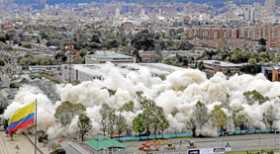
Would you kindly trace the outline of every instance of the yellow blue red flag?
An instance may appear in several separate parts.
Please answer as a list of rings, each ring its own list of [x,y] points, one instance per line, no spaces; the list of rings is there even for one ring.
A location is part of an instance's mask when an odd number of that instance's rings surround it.
[[[14,133],[19,129],[21,129],[26,128],[30,126],[34,123],[35,111],[36,106],[35,102],[33,102],[19,109],[10,117],[7,129],[9,134],[13,134]]]

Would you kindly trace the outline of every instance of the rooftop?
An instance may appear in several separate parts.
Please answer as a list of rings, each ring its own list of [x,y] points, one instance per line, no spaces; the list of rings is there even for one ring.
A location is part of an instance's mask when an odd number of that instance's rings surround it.
[[[113,148],[124,149],[126,146],[123,144],[113,139],[108,138],[100,135],[99,135],[94,138],[88,141],[86,141],[86,144],[93,149],[97,151],[109,149]]]
[[[122,74],[126,74],[132,71],[138,71],[142,69],[148,69],[152,74],[163,75],[167,75],[175,71],[179,70],[183,70],[184,68],[179,67],[165,64],[159,63],[122,63],[120,64],[114,64],[114,66],[118,69],[119,69]],[[106,66],[109,66],[107,62],[107,64],[77,64],[73,65],[74,70],[78,70],[87,74],[95,75],[98,74],[100,75],[105,74],[109,71],[108,70]]]
[[[132,57],[127,55],[118,53],[116,52],[111,51],[107,51],[101,50],[103,51],[97,51],[93,54],[92,55],[88,55],[88,56],[96,58],[113,58],[111,59],[116,58],[123,58],[121,59],[126,58],[132,58]]]
[[[248,65],[248,63],[241,63],[237,64],[224,61],[212,60],[203,60],[204,65],[205,64],[218,66],[227,67],[241,67],[245,65]]]

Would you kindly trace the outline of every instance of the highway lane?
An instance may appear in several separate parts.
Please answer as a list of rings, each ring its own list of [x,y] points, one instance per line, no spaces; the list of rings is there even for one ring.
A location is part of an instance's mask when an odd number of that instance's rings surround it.
[[[233,136],[214,138],[205,138],[183,139],[174,139],[168,140],[168,143],[172,143],[176,144],[176,151],[174,152],[169,151],[165,150],[167,146],[161,146],[161,151],[159,152],[153,152],[156,153],[177,154],[184,153],[187,149],[188,143],[190,140],[195,143],[195,145],[199,148],[207,148],[220,147],[224,147],[228,142],[231,146],[233,151],[242,151],[251,150],[272,149],[280,149],[280,135],[278,134],[275,135],[271,134],[257,134],[255,135],[251,135]],[[130,142],[126,143],[128,146],[126,150],[126,153],[134,153],[138,151],[139,153],[138,149],[143,142]],[[182,144],[179,143],[181,142]]]
[[[252,150],[271,149],[280,149],[280,136],[279,134],[273,135],[275,134],[259,134],[255,135],[249,135],[239,136],[223,137],[217,138],[199,139],[195,139],[193,140],[198,147],[206,148],[213,147],[224,147],[228,142],[231,146],[233,151]]]

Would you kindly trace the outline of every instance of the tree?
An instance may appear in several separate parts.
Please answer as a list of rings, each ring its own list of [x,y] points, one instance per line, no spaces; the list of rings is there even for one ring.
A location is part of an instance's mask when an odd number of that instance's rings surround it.
[[[110,136],[111,137],[112,137],[114,130],[114,129],[116,125],[117,117],[115,113],[115,110],[113,109],[111,109],[108,115],[108,128],[107,126],[108,130],[107,131]]]
[[[270,56],[268,52],[263,52],[259,53],[259,62],[263,63],[267,63],[270,62]]]
[[[206,58],[212,60],[210,59],[214,59],[212,57],[217,54],[216,53],[214,50],[206,50],[204,53],[204,55]]]
[[[86,49],[84,48],[80,50],[80,56],[84,58],[88,53],[89,51]]]
[[[147,30],[143,30],[143,31],[137,33],[131,41],[132,46],[137,50],[150,50],[154,49],[155,45],[154,36],[155,35],[151,33]]]
[[[234,113],[233,118],[235,127],[240,127],[238,128],[243,129],[247,128],[249,120],[249,117],[247,113],[246,113],[242,110],[236,113]]]
[[[0,79],[4,80],[5,79],[6,79],[8,84],[10,84],[11,80],[16,79],[17,75],[19,74],[21,69],[19,67],[17,62],[19,53],[6,46],[1,46],[1,43],[0,46],[0,63],[1,61],[0,70]]]
[[[145,120],[143,114],[141,113],[142,114],[138,114],[133,120],[133,130],[138,133],[143,133],[145,130],[144,122]]]
[[[273,127],[274,121],[275,121],[277,116],[276,113],[275,109],[271,104],[265,111],[263,114],[263,120],[266,126],[266,127],[271,128]]]
[[[125,117],[121,115],[121,114],[120,112],[116,118],[116,129],[118,133],[119,137],[121,134],[121,133],[125,131],[128,127]]]
[[[235,49],[234,51],[230,53],[229,60],[230,62],[237,63],[244,63],[248,62],[248,61],[250,57],[250,52],[246,51],[242,51],[241,49]]]
[[[112,136],[114,129],[114,127],[116,123],[116,119],[117,119],[116,117],[115,110],[111,108],[108,104],[102,104],[102,106],[99,112],[100,113],[102,118],[101,121],[102,129],[104,136],[107,134],[111,136]]]
[[[249,104],[255,104],[253,103],[258,102],[259,104],[263,104],[265,102],[269,100],[269,98],[264,96],[257,91],[255,90],[251,91],[248,91],[243,93],[243,94],[247,100]]]
[[[226,124],[227,117],[226,115],[220,106],[215,106],[213,110],[211,112],[211,117],[216,127],[220,129],[224,129]]]
[[[6,36],[4,32],[0,32],[0,42],[6,43],[7,39],[6,41]]]
[[[109,39],[105,41],[105,47],[108,49],[116,48],[119,47],[119,42],[115,39]]]
[[[55,114],[55,118],[58,119],[61,124],[66,125],[70,124],[73,118],[77,115],[79,115],[83,113],[86,109],[82,104],[74,104],[68,101],[64,101],[66,102],[62,102],[62,104],[57,107]]]
[[[78,126],[81,140],[83,143],[85,135],[87,135],[87,134],[91,129],[92,127],[90,118],[85,114],[81,114],[80,113],[79,118]]]
[[[250,58],[248,61],[248,63],[253,65],[257,64],[257,62],[256,58]]]
[[[3,93],[0,93],[0,115],[3,114],[6,108],[9,104],[9,102],[7,96],[3,95]]]
[[[147,97],[143,97],[141,92],[138,92],[137,95],[138,95],[140,104],[142,105],[143,111],[140,115],[139,113],[138,116],[134,118],[133,123],[133,130],[138,133],[142,133],[145,132],[145,135],[149,135],[153,130],[154,134],[155,134],[159,133],[159,129],[162,132],[169,127],[169,123],[165,116],[165,115],[162,108],[156,105],[154,101],[146,98]]]
[[[208,110],[205,104],[199,101],[196,104],[192,113],[192,117],[190,121],[192,127],[192,131],[194,136],[197,136],[197,129],[201,129],[202,127],[208,120],[207,110]]]
[[[120,108],[120,111],[124,111],[128,112],[133,111],[134,107],[134,102],[132,101],[130,101],[126,103]]]
[[[102,129],[104,137],[106,135],[107,125],[107,121],[108,113],[110,109],[110,107],[106,104],[102,104],[102,106],[99,112],[100,113],[102,118],[101,121]]]
[[[102,42],[101,37],[100,39],[101,33],[99,32],[94,32],[92,35],[91,40],[89,42],[89,46],[93,49],[100,49],[102,46]]]
[[[162,133],[165,129],[169,128],[170,125],[168,121],[165,116],[162,108],[159,108],[158,110],[159,124],[158,122],[159,128],[161,131]],[[155,133],[157,131],[155,128]]]

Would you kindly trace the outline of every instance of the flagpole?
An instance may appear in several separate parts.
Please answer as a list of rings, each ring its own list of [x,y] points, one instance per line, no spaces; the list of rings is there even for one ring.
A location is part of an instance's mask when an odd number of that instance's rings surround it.
[[[37,154],[37,148],[36,150],[37,146],[37,99],[35,99],[35,135],[34,148],[34,154]]]

